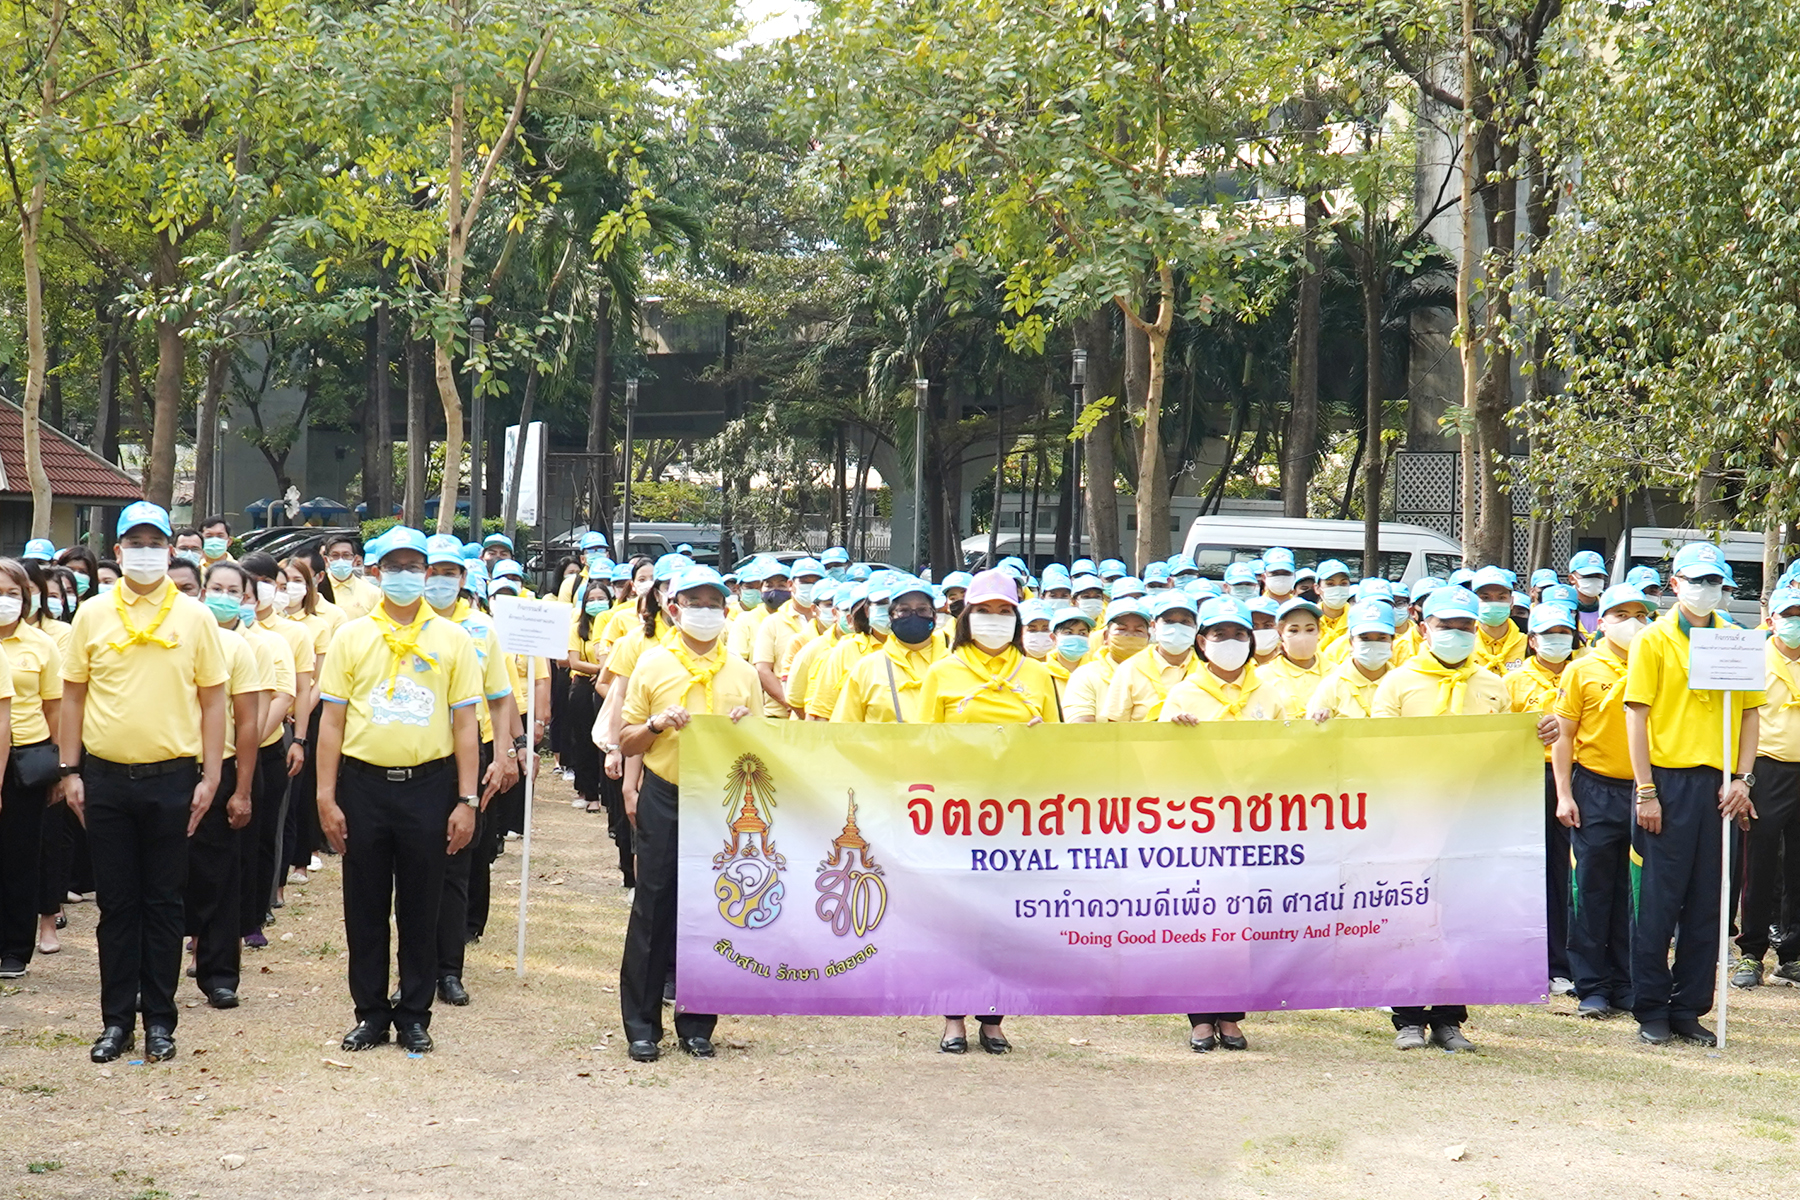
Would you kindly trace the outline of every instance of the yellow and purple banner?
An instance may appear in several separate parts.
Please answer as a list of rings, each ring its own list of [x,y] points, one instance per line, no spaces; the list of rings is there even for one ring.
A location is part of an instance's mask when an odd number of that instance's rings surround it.
[[[861,725],[697,718],[682,738],[677,1003],[686,1011],[753,1014],[1113,1014],[1540,1001],[1546,988],[1543,762],[1532,715],[1276,723],[990,726]]]

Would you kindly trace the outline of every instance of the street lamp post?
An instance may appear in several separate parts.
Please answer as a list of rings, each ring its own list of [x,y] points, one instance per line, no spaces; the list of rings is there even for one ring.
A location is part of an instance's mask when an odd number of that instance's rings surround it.
[[[221,414],[214,442],[211,488],[211,506],[214,513],[225,513],[227,509],[223,495],[223,481],[224,477],[223,454],[224,444],[230,429],[229,415]],[[207,514],[198,514],[201,520]]]
[[[1081,545],[1082,519],[1085,507],[1085,498],[1081,485],[1082,439],[1073,435],[1082,413],[1087,376],[1087,350],[1078,348],[1072,352],[1071,381],[1072,411],[1071,437],[1071,480],[1073,512],[1073,544],[1071,550],[1071,560],[1084,557]]]
[[[925,429],[930,384],[928,379],[916,378],[914,385],[915,413],[915,444],[913,526],[913,565],[915,570],[921,569],[926,545],[923,528],[924,512],[923,497],[924,475]]]
[[[633,445],[635,429],[635,416],[639,395],[639,378],[632,377],[627,379],[625,389],[625,432],[623,474],[623,492],[621,514],[621,533],[616,551],[621,561],[630,562],[631,491],[633,470]]]
[[[484,477],[484,454],[485,403],[481,390],[478,360],[485,343],[485,319],[476,314],[469,322],[470,352],[468,365],[471,378],[470,485],[470,540],[479,544],[483,539],[482,528],[485,516]],[[450,519],[453,526],[454,516],[452,512]]]

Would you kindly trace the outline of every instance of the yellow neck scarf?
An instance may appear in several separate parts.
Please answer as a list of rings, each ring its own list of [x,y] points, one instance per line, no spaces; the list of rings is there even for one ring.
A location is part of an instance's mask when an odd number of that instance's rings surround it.
[[[1221,706],[1221,711],[1214,720],[1236,720],[1241,716],[1246,702],[1253,694],[1257,686],[1254,663],[1247,661],[1237,683],[1227,683],[1209,669],[1196,670],[1189,673],[1188,678],[1193,684],[1212,698]],[[1235,699],[1228,698],[1226,692],[1228,688],[1234,688],[1238,691]]]
[[[1156,647],[1152,646],[1128,660],[1134,670],[1149,682],[1154,691],[1155,699],[1146,712],[1145,721],[1155,721],[1159,719],[1161,710],[1172,684],[1165,682],[1163,678],[1164,671],[1178,666],[1168,662]],[[1187,661],[1179,666],[1183,678],[1192,679],[1202,674],[1211,676],[1211,672],[1204,669],[1198,655],[1191,652]]]
[[[668,642],[666,646],[689,675],[690,687],[698,685],[702,688],[705,707],[704,712],[711,715],[714,710],[714,679],[725,664],[726,651],[721,642],[716,642],[711,652],[697,659],[689,649],[684,639],[678,636]]]
[[[140,629],[134,628],[129,617],[129,607],[124,596],[125,587],[122,582],[113,588],[114,605],[124,632],[123,638],[119,641],[109,643],[110,648],[119,653],[134,645],[153,644],[169,649],[176,648],[176,641],[156,636],[158,630],[172,609],[177,591],[172,582],[166,579],[162,581],[165,593],[154,616],[148,625]]]
[[[1447,667],[1428,651],[1424,651],[1408,660],[1406,666],[1424,676],[1438,681],[1439,687],[1437,706],[1433,715],[1462,714],[1466,699],[1467,684],[1478,668],[1472,659],[1456,667]]]
[[[376,621],[392,656],[392,668],[388,682],[388,693],[391,697],[408,656],[416,656],[429,672],[440,669],[436,657],[419,651],[418,640],[425,625],[433,614],[430,606],[421,600],[414,617],[408,625],[401,626],[387,612],[384,604],[378,604],[370,614]]]
[[[1029,715],[1032,707],[1024,697],[1024,690],[1013,681],[1025,657],[1016,647],[1009,645],[997,656],[992,656],[976,644],[969,643],[952,652],[979,682],[969,694],[959,697],[955,707],[955,711],[962,712],[975,697],[986,691],[1018,696]]]

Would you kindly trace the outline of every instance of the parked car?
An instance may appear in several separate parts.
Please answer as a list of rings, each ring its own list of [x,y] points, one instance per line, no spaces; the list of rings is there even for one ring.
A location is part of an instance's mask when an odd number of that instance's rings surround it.
[[[1621,539],[1614,551],[1610,582],[1622,582],[1632,566],[1651,566],[1663,577],[1667,602],[1672,604],[1673,591],[1668,587],[1670,566],[1675,552],[1685,544],[1698,541],[1708,542],[1718,547],[1729,564],[1738,587],[1729,607],[1733,620],[1752,628],[1761,622],[1761,597],[1765,589],[1763,566],[1764,536],[1761,532],[1731,531],[1722,532],[1672,527],[1645,527],[1632,527],[1628,539]]]
[[[984,532],[962,540],[960,546],[964,571],[974,572],[983,570],[1008,557],[1017,557],[1026,562],[1034,575],[1059,558],[1055,553],[1055,540],[1053,534],[1040,531],[1033,551],[1029,539],[1017,533],[1003,533],[996,539],[993,559],[989,558],[989,535]],[[1080,550],[1071,557],[1077,558],[1091,555],[1091,542],[1083,537]]]
[[[1278,546],[1292,549],[1298,567],[1312,567],[1329,558],[1344,562],[1354,578],[1372,575],[1405,585],[1427,575],[1444,577],[1463,565],[1461,544],[1424,526],[1386,522],[1380,523],[1380,559],[1375,571],[1365,571],[1363,563],[1364,525],[1360,521],[1275,517],[1204,516],[1196,518],[1189,528],[1183,548],[1206,577],[1219,579],[1228,563],[1258,559],[1266,548]]]

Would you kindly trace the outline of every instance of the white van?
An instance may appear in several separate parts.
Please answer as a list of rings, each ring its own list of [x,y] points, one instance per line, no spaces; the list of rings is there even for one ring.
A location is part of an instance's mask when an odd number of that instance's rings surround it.
[[[1464,564],[1460,543],[1422,526],[1384,522],[1379,525],[1380,559],[1376,572],[1363,572],[1364,524],[1360,521],[1275,517],[1217,516],[1196,517],[1188,531],[1183,551],[1195,561],[1204,577],[1219,579],[1230,562],[1257,560],[1268,547],[1285,547],[1293,551],[1297,567],[1316,567],[1321,560],[1336,559],[1345,563],[1354,579],[1371,574],[1402,585],[1428,575],[1444,578]]]
[[[1002,532],[995,540],[995,554],[993,560],[989,561],[989,534],[982,533],[963,539],[960,545],[962,564],[960,570],[978,572],[1008,557],[1015,556],[1028,563],[1034,574],[1058,559],[1054,532],[1039,532],[1035,545],[1035,552],[1027,554],[1033,547],[1028,538],[1015,532]],[[1084,536],[1078,551],[1072,555],[1071,559],[1091,556],[1091,541]]]
[[[1673,557],[1680,547],[1691,542],[1707,542],[1718,547],[1729,564],[1738,587],[1729,608],[1733,619],[1751,628],[1761,623],[1761,599],[1764,589],[1763,564],[1764,536],[1761,532],[1726,531],[1722,532],[1682,528],[1645,526],[1631,528],[1629,540],[1622,538],[1614,553],[1610,582],[1622,582],[1632,566],[1651,566],[1661,575],[1667,597],[1674,595],[1669,586],[1669,572]]]

